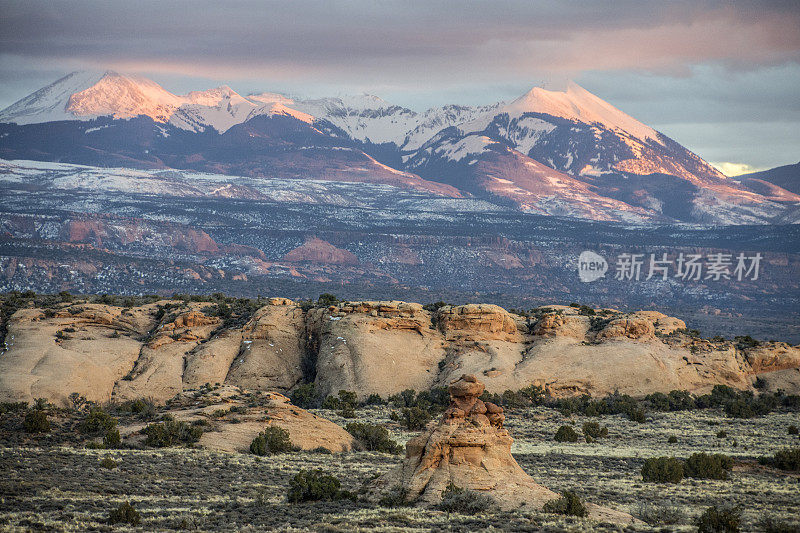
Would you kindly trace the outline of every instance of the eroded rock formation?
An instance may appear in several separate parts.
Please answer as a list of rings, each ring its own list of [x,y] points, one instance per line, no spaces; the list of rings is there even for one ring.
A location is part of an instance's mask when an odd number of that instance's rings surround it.
[[[405,458],[402,465],[379,478],[373,486],[373,494],[401,487],[408,502],[429,506],[440,503],[444,489],[450,484],[491,496],[501,509],[510,510],[525,507],[540,509],[548,501],[557,498],[557,494],[538,484],[522,469],[511,454],[513,439],[503,426],[504,416],[502,407],[478,399],[485,387],[475,376],[465,374],[449,385],[451,401],[440,422],[407,443]],[[633,521],[630,515],[590,504],[587,507],[592,518],[626,522]]]
[[[82,302],[62,303],[48,309],[20,308],[7,323],[6,348],[0,356],[0,400],[26,400],[42,397],[63,404],[74,391],[93,401],[147,397],[162,402],[183,391],[217,383],[260,390],[287,391],[305,380],[314,380],[321,395],[350,389],[363,397],[376,392],[384,397],[410,388],[417,390],[448,384],[465,373],[478,375],[490,392],[515,391],[535,383],[554,396],[581,394],[603,395],[617,390],[634,396],[677,389],[705,393],[718,383],[748,390],[759,376],[768,390],[800,391],[800,347],[778,342],[747,343],[690,336],[681,320],[655,312],[625,313],[602,309],[590,316],[571,306],[546,306],[529,317],[515,315],[496,305],[445,306],[432,311],[419,304],[395,301],[360,301],[307,309],[286,298],[272,298],[261,308],[228,327],[209,302],[162,301],[129,308]]]
[[[178,394],[170,403],[166,413],[178,420],[187,422],[204,421],[205,429],[199,443],[201,447],[212,450],[228,452],[247,452],[253,439],[267,427],[279,427],[287,430],[292,446],[304,450],[325,448],[334,453],[350,451],[357,445],[355,439],[339,425],[291,404],[289,398],[279,393],[254,391],[226,385],[218,387],[205,387],[195,391]],[[143,438],[137,433],[145,424],[120,427],[121,434],[127,439]]]

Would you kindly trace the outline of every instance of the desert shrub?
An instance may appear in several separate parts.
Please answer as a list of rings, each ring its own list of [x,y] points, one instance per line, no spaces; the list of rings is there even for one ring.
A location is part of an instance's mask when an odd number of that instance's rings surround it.
[[[603,438],[608,436],[608,427],[602,427],[596,422],[587,422],[583,424],[582,429],[586,442],[592,442],[599,438]]]
[[[438,413],[444,411],[449,405],[450,400],[448,391],[446,387],[436,387],[426,391],[422,391],[418,393],[412,389],[407,389],[388,398],[388,403],[399,408],[411,408],[415,407],[433,413]]]
[[[677,437],[674,435],[670,435],[667,441],[667,442],[671,444],[677,443],[678,441]]]
[[[118,428],[111,428],[105,433],[103,440],[104,447],[109,449],[118,448],[121,444],[121,438]]]
[[[725,404],[724,410],[727,415],[734,418],[743,418],[741,419],[751,418],[756,416],[756,412],[752,403],[744,399],[737,399]]]
[[[379,505],[383,507],[402,507],[412,505],[407,499],[407,490],[399,485],[390,489],[382,496],[378,502]]]
[[[301,384],[291,393],[290,397],[291,403],[301,408],[308,409],[316,407],[318,404],[319,399],[315,387],[313,383]]]
[[[800,523],[794,523],[794,524],[781,521],[765,515],[759,522],[759,530],[765,533],[800,533]]]
[[[339,399],[341,403],[349,404],[354,407],[358,405],[358,400],[357,395],[355,392],[343,390],[340,390],[338,394]]]
[[[337,414],[342,417],[348,419],[352,419],[357,417],[355,409],[352,405],[346,404],[342,408],[337,411]]]
[[[432,389],[418,393],[414,403],[417,407],[437,413],[443,411],[449,407],[450,401],[450,395],[447,387],[434,387]]]
[[[2,402],[0,405],[0,415],[24,410],[28,408],[27,402]]]
[[[287,496],[290,503],[296,503],[310,501],[325,501],[345,499],[353,497],[350,493],[340,489],[340,481],[335,477],[325,473],[319,469],[313,470],[302,470],[291,479]]]
[[[684,478],[684,465],[682,461],[678,459],[670,457],[658,457],[646,459],[642,467],[641,472],[643,481],[647,482],[666,483],[678,483]]]
[[[139,513],[129,502],[125,502],[115,509],[110,512],[109,519],[109,524],[121,524],[119,523],[128,524],[134,526],[138,526],[141,522],[141,517]]]
[[[695,523],[698,528],[698,533],[737,533],[740,531],[741,519],[741,514],[739,510],[735,508],[719,508],[715,505],[707,509],[696,519]]]
[[[417,394],[414,389],[405,389],[399,393],[392,395],[388,398],[388,402],[392,405],[398,407],[411,407],[416,405]]]
[[[71,406],[74,411],[78,411],[82,409],[87,403],[87,399],[82,395],[76,392],[72,392],[68,398],[70,402]]]
[[[786,448],[775,453],[773,457],[763,457],[759,459],[760,463],[772,466],[783,470],[792,471],[800,471],[800,448]]]
[[[596,416],[620,414],[624,414],[630,419],[637,422],[645,422],[646,418],[643,408],[637,400],[628,395],[616,392],[599,399],[593,399],[588,394],[580,397],[555,399],[545,403],[550,407],[556,409],[566,416],[575,413],[579,413],[588,416]]]
[[[120,413],[129,413],[145,420],[151,419],[156,416],[158,410],[154,402],[150,399],[138,398],[140,399],[131,400],[124,402],[115,408],[115,412]]]
[[[355,422],[347,424],[346,429],[366,450],[375,451],[393,454],[399,454],[402,450],[402,446],[391,440],[387,429],[381,425]]]
[[[713,479],[724,480],[728,478],[728,471],[730,471],[733,465],[733,461],[730,457],[720,454],[708,454],[701,452],[692,454],[685,462],[684,470],[687,477],[706,479]]]
[[[100,407],[92,407],[83,421],[79,424],[78,429],[81,433],[91,436],[96,436],[103,435],[110,430],[116,427],[117,420]]]
[[[427,424],[431,419],[431,415],[430,412],[419,407],[415,406],[408,408],[404,408],[402,411],[401,424],[409,430],[414,431],[424,429]]]
[[[55,407],[44,398],[35,398],[33,406],[32,404],[32,409],[42,410],[46,410]]]
[[[790,435],[798,435],[799,431],[797,426],[793,425],[789,425],[787,429],[787,434]]]
[[[644,399],[650,409],[658,411],[674,411],[691,410],[697,408],[696,400],[688,391],[682,390],[672,390],[667,395],[659,392],[648,395]]]
[[[750,418],[767,414],[779,406],[784,399],[776,394],[765,393],[755,396],[752,391],[739,391],[731,387],[723,385],[716,385],[711,393],[697,398],[696,400],[698,407],[718,407],[723,409],[728,416],[735,418]]]
[[[781,400],[781,404],[785,407],[792,411],[796,411],[800,410],[800,395],[794,394],[782,396]]]
[[[548,513],[581,517],[587,516],[588,512],[585,506],[574,492],[563,490],[560,497],[546,502],[542,509],[543,512]]]
[[[685,521],[686,517],[680,508],[674,505],[659,505],[648,503],[642,503],[636,510],[634,514],[640,519],[652,526],[663,525],[671,525],[678,524]]]
[[[646,423],[646,417],[645,413],[643,409],[639,407],[633,407],[625,412],[626,417],[630,420],[639,423]]]
[[[182,444],[192,444],[198,441],[202,435],[203,431],[201,425],[194,423],[190,424],[182,421],[168,420],[162,422],[150,424],[141,431],[146,435],[145,443],[147,446],[160,447],[167,447]]]
[[[292,451],[293,448],[288,431],[281,427],[277,426],[270,426],[254,438],[250,445],[250,452],[256,455],[263,456]]]
[[[490,496],[476,492],[471,490],[458,487],[451,482],[442,493],[442,499],[437,508],[443,511],[469,515],[473,515],[488,511],[494,506],[495,502]]]
[[[340,303],[340,301],[338,297],[332,294],[328,293],[324,293],[319,296],[317,301],[317,305],[321,307],[328,307],[336,305]]]
[[[430,312],[434,312],[441,308],[450,305],[452,305],[442,301],[438,301],[436,302],[423,305],[423,309]]]
[[[734,341],[739,349],[743,349],[755,347],[759,346],[760,342],[749,335],[744,336],[735,336]]]
[[[368,396],[364,401],[364,405],[383,405],[386,403],[380,395],[373,393]]]
[[[26,414],[23,421],[23,428],[28,433],[46,433],[50,431],[50,423],[48,419],[47,414],[43,409],[31,409]]]
[[[109,457],[104,457],[100,462],[101,467],[107,469],[112,469],[116,468],[118,465],[116,461]]]
[[[554,440],[558,442],[577,442],[579,437],[577,433],[571,426],[565,425],[561,425],[554,436]]]
[[[356,393],[344,390],[340,390],[337,396],[330,395],[325,398],[321,405],[321,408],[326,409],[348,411],[353,411],[357,405],[358,402]]]
[[[309,453],[322,454],[329,455],[333,453],[331,450],[323,446],[320,446],[313,449],[309,450]]]
[[[710,393],[697,398],[698,406],[701,407],[722,407],[727,403],[735,400],[739,398],[739,391],[727,385],[715,385]]]
[[[685,390],[672,390],[668,395],[669,407],[671,411],[692,410],[696,408],[696,401],[692,394]]]

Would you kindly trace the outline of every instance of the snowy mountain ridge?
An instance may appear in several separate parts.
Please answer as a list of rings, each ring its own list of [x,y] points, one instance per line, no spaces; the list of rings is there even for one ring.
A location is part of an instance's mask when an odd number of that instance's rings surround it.
[[[270,92],[241,95],[226,85],[176,96],[149,79],[109,72],[70,74],[0,111],[0,158],[48,160],[102,166],[185,169],[255,177],[309,179],[382,184],[454,197],[464,194],[535,213],[613,221],[691,222],[728,224],[800,222],[800,195],[760,180],[729,179],[693,152],[573,83],[562,92],[535,87],[512,102],[480,106],[447,105],[418,112],[367,94],[307,99]]]
[[[221,132],[256,115],[272,113],[277,103],[286,106],[277,110],[284,113],[328,120],[356,139],[377,144],[391,142],[403,148],[415,149],[440,130],[450,126],[465,124],[471,133],[478,124],[487,124],[497,113],[508,113],[515,118],[527,113],[541,113],[586,123],[599,122],[610,128],[624,131],[638,138],[658,140],[657,132],[625,114],[573,83],[564,93],[545,90],[537,87],[510,103],[478,107],[451,105],[427,110],[421,113],[389,103],[377,96],[366,94],[314,99],[294,99],[278,93],[264,93],[242,96],[226,85],[203,91],[192,91],[185,95],[174,95],[150,79],[107,71],[103,73],[74,72],[8,107],[0,112],[0,122],[27,124],[63,120],[87,120],[103,116],[124,119],[146,114],[157,122],[171,122],[179,127],[195,131],[210,126]]]

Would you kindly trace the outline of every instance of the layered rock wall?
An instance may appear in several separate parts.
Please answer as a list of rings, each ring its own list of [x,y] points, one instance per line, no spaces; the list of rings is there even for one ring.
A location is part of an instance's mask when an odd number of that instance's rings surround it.
[[[520,389],[535,383],[554,395],[624,393],[637,395],[681,389],[704,393],[718,383],[750,389],[759,375],[769,387],[800,391],[800,347],[775,342],[743,345],[732,341],[706,340],[687,334],[683,321],[655,312],[624,313],[603,309],[590,316],[570,307],[549,306],[528,317],[514,315],[495,305],[473,304],[428,310],[419,304],[395,301],[362,301],[305,309],[289,299],[274,298],[237,326],[227,326],[209,303],[166,301],[130,308],[77,302],[46,309],[25,308],[16,312],[7,323],[6,349],[0,356],[0,400],[27,400],[41,397],[63,403],[73,391],[95,401],[148,397],[162,402],[185,390],[218,383],[260,390],[286,391],[305,381],[313,380],[321,394],[335,394],[340,390],[353,390],[363,397],[375,393],[386,396],[409,388],[419,390],[446,385],[464,373],[478,375],[490,392]]]

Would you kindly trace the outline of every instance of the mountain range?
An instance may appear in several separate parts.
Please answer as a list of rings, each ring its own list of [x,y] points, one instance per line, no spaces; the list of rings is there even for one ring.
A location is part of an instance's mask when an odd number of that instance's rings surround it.
[[[0,112],[0,157],[110,167],[189,170],[264,179],[284,178],[377,184],[449,198],[472,198],[527,213],[637,224],[685,223],[722,225],[737,224],[780,224],[800,222],[800,193],[784,182],[773,182],[758,175],[728,178],[691,151],[573,83],[562,93],[537,87],[511,102],[475,107],[452,105],[417,112],[368,95],[313,99],[294,98],[271,92],[242,96],[226,86],[176,96],[149,79],[109,71],[102,73],[72,73],[26,97]]]

